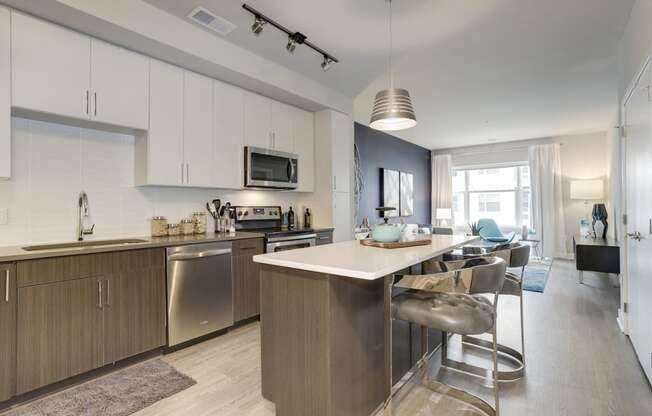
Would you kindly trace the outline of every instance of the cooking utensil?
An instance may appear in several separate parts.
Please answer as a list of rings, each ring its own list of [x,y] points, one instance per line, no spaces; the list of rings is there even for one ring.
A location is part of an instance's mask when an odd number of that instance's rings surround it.
[[[206,206],[207,211],[211,214],[211,216],[215,219],[217,219],[217,212],[213,211],[210,204],[207,201]]]
[[[215,209],[216,216],[219,211],[221,204],[221,200],[219,199],[213,199],[212,202],[213,206]]]
[[[231,206],[230,202],[226,202],[226,204],[222,207],[223,211],[221,211],[221,216],[223,216],[226,211],[227,216],[228,215],[230,215],[231,207]]]

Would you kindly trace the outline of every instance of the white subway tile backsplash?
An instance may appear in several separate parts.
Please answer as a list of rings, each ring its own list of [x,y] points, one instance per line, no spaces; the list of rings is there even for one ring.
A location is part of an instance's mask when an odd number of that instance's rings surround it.
[[[12,118],[13,175],[10,181],[0,181],[0,207],[9,209],[9,221],[7,225],[0,225],[0,246],[73,240],[76,236],[77,212],[77,196],[82,189],[87,192],[90,204],[90,223],[96,223],[94,239],[150,235],[150,217],[157,215],[167,216],[170,222],[176,222],[196,211],[205,211],[205,202],[216,198],[236,204],[280,205],[286,208],[292,204],[296,209],[304,195],[286,192],[264,191],[233,191],[187,188],[159,187],[134,188],[134,136],[80,128],[18,118]],[[210,218],[209,229],[213,225]]]

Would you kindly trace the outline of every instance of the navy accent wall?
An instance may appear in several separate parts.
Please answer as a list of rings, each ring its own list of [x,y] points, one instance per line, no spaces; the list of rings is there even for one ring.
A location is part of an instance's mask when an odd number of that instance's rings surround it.
[[[360,224],[365,216],[368,216],[371,224],[376,224],[380,220],[375,208],[381,205],[380,196],[380,168],[385,168],[412,173],[414,177],[414,216],[404,217],[405,223],[431,224],[431,154],[430,150],[385,133],[355,122],[354,137],[359,153],[361,166],[365,187],[362,193],[357,213],[356,225]]]

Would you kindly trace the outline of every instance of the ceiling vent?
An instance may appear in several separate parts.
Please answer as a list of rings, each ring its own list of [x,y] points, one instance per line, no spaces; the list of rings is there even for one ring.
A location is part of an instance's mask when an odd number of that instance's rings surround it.
[[[188,18],[206,28],[218,33],[224,37],[234,30],[237,26],[223,18],[216,15],[210,11],[200,6],[187,15]]]

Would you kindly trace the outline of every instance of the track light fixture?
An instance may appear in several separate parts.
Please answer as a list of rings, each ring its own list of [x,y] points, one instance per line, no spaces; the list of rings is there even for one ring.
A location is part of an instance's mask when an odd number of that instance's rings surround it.
[[[252,25],[251,29],[254,35],[259,36],[262,31],[264,27],[264,26],[267,22],[261,17],[259,16],[255,16],[255,20],[253,24]]]
[[[295,50],[297,45],[299,44],[303,44],[306,40],[306,36],[299,32],[296,32],[288,36],[288,42],[286,46],[287,51],[292,54]]]
[[[274,27],[288,35],[288,41],[285,49],[291,54],[295,51],[297,45],[305,45],[312,49],[323,57],[323,60],[321,66],[324,71],[328,70],[335,63],[340,61],[320,48],[307,40],[307,36],[299,32],[293,32],[244,3],[242,7],[253,15],[255,19],[251,29],[253,34],[258,36],[263,31],[264,25],[268,24]]]
[[[326,55],[324,55],[322,64],[321,62],[321,68],[325,71],[329,70],[331,67],[335,62],[332,58]]]

